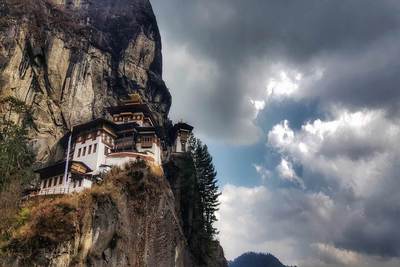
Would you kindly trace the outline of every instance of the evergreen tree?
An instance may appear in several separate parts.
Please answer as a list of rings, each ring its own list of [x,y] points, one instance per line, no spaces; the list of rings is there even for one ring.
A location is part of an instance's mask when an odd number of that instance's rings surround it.
[[[27,127],[32,121],[28,111],[23,102],[11,97],[9,97],[0,101],[2,108],[2,116],[0,116],[0,191],[2,191],[12,182],[18,182],[22,184],[32,179],[33,175],[31,167],[34,160],[34,155],[28,144]]]
[[[0,242],[5,239],[9,238],[13,226],[17,219],[17,214],[20,209],[20,199],[23,188],[27,183],[32,181],[34,174],[31,167],[34,160],[34,155],[28,143],[27,127],[32,125],[30,114],[24,103],[14,98],[10,97],[5,99],[0,100]]]
[[[215,213],[218,209],[219,204],[218,199],[220,195],[218,188],[216,176],[218,176],[212,161],[212,157],[208,151],[207,145],[203,144],[199,139],[192,137],[190,141],[191,151],[192,157],[194,162],[196,182],[198,189],[199,198],[200,202],[198,206],[201,213],[201,218],[199,218],[201,224],[201,228],[208,243],[212,242],[218,232],[214,225],[217,220]]]

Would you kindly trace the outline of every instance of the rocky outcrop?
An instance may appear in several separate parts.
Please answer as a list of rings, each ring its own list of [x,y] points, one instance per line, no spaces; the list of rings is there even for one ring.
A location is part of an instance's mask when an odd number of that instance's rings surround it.
[[[98,0],[94,1],[84,0],[37,0],[33,1],[15,0],[2,0],[0,6],[1,19],[0,24],[0,98],[12,96],[24,101],[31,111],[35,125],[29,133],[39,161],[44,162],[55,157],[55,144],[71,126],[96,118],[106,116],[105,108],[116,103],[134,90],[138,90],[142,95],[143,99],[149,103],[161,125],[165,125],[171,103],[171,97],[162,79],[161,41],[156,21],[149,0]]]
[[[40,199],[40,203],[34,202],[25,204],[25,210],[29,210],[29,218],[18,227],[6,248],[7,253],[12,256],[3,258],[3,263],[7,266],[136,266],[167,266],[196,266],[193,261],[174,206],[174,197],[167,181],[161,174],[160,170],[140,164],[133,164],[124,169],[113,169],[105,178],[101,185],[96,186],[83,194],[67,196],[54,199]]]
[[[206,241],[201,233],[198,222],[202,220],[202,214],[199,210],[198,204],[200,200],[199,189],[195,186],[196,184],[195,169],[193,160],[191,156],[187,154],[176,154],[171,156],[169,161],[164,166],[165,175],[170,185],[174,196],[176,213],[179,215],[181,227],[187,241],[187,245],[191,253],[193,260],[198,266],[219,267],[227,266],[227,262],[224,256],[223,250],[218,241]]]
[[[138,91],[150,107],[164,132],[168,134],[170,125],[168,114],[171,103],[171,96],[162,79],[161,39],[149,0],[0,0],[0,99],[11,96],[24,101],[33,119],[33,127],[28,131],[39,163],[58,160],[65,154],[59,143],[65,141],[64,134],[74,125],[101,117],[107,117],[106,108],[116,104],[133,91]],[[8,243],[5,258],[0,252],[0,265],[11,266],[206,266],[223,267],[227,266],[221,246],[215,242],[214,253],[204,257],[195,255],[196,248],[203,246],[191,234],[195,231],[189,226],[193,216],[182,215],[191,209],[191,200],[177,189],[186,176],[182,167],[185,161],[170,158],[174,172],[168,172],[168,179],[160,169],[157,176],[146,168],[131,168],[118,172],[111,172],[102,184],[82,194],[53,199],[42,199],[28,203],[26,207],[30,212],[29,220],[19,223]],[[0,105],[0,115],[8,112],[7,107]],[[17,114],[11,114],[17,120]]]
[[[179,267],[228,267],[222,249],[216,241],[212,248],[212,252],[199,259],[193,249],[182,225],[181,211],[177,207],[175,203],[176,197],[161,167],[138,162],[127,165],[123,168],[113,168],[104,178],[101,183],[79,194],[69,195],[61,197],[43,197],[30,200],[23,205],[22,214],[5,244],[3,239],[0,254],[0,266],[92,266]]]

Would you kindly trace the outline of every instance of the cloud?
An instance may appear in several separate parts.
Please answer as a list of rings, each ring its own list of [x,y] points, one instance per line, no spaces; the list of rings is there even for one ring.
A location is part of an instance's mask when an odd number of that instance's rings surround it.
[[[399,82],[397,73],[398,65],[397,60],[400,50],[397,45],[399,38],[399,2],[391,0],[322,1],[318,0],[305,1],[271,0],[230,1],[194,0],[190,1],[174,0],[170,1],[152,0],[163,38],[165,78],[174,98],[172,113],[174,117],[188,117],[202,134],[208,137],[234,144],[250,144],[261,140],[260,128],[254,120],[254,115],[268,105],[268,99],[293,97],[297,99],[317,99],[323,107],[340,103],[354,109],[369,107],[387,109],[397,112],[400,94],[396,86]],[[179,55],[191,60],[180,59]]]
[[[259,174],[263,181],[265,181],[272,177],[272,172],[268,170],[268,169],[261,165],[257,164],[253,164],[254,168],[255,168],[257,173]]]
[[[331,245],[327,244],[319,243],[315,243],[317,244],[312,244],[311,247],[315,249],[318,254],[320,259],[324,259],[322,260],[327,263],[332,263],[338,265],[353,266],[357,264],[359,264],[360,259],[358,254],[352,251],[345,250],[341,249],[339,249]]]
[[[164,76],[173,96],[172,116],[176,119],[184,118],[194,124],[198,135],[210,140],[237,145],[260,143],[267,134],[266,155],[259,155],[258,163],[265,159],[277,159],[265,164],[253,165],[261,179],[262,186],[250,187],[227,185],[222,189],[219,227],[221,232],[220,237],[229,259],[249,250],[272,252],[289,263],[307,267],[368,266],[399,266],[400,250],[400,236],[397,230],[400,219],[399,168],[400,152],[397,144],[400,139],[399,113],[400,101],[399,78],[400,2],[392,0],[311,1],[239,0],[173,0],[169,1],[153,0],[163,39]]]
[[[299,184],[303,189],[305,188],[304,183],[297,175],[294,169],[293,168],[292,163],[288,161],[284,158],[281,158],[281,162],[280,163],[276,168],[277,172],[281,178],[281,179],[294,183]]]
[[[341,218],[340,222],[334,220],[331,225],[325,225],[326,229],[336,229],[335,234],[328,239],[341,249],[347,249],[358,252],[389,257],[400,257],[400,236],[396,235],[397,229],[396,222],[399,218],[397,211],[400,207],[396,204],[397,198],[392,188],[400,186],[397,174],[399,170],[396,162],[400,155],[397,146],[393,146],[400,137],[400,127],[397,120],[393,121],[382,110],[364,110],[356,112],[349,112],[345,110],[336,111],[331,120],[317,120],[305,123],[300,130],[296,131],[290,128],[288,121],[284,121],[272,128],[268,135],[268,142],[270,146],[281,154],[283,158],[289,158],[302,167],[302,178],[307,188],[311,187],[313,191],[322,192],[330,196],[337,207],[336,214]],[[277,168],[284,176],[289,177],[296,175],[284,159]],[[381,219],[386,223],[380,223]],[[385,199],[390,199],[390,203]]]
[[[233,101],[231,95],[221,95],[220,87],[221,71],[215,60],[197,54],[187,45],[182,45],[172,42],[167,42],[164,48],[169,53],[164,53],[164,61],[173,63],[166,66],[164,72],[165,79],[174,98],[170,115],[172,119],[188,121],[195,126],[197,134],[206,138],[211,135],[216,140],[227,143],[239,145],[244,145],[253,143],[260,139],[262,135],[261,129],[256,125],[254,120],[257,115],[258,111],[263,109],[263,101],[253,101],[248,98],[244,102]],[[225,112],[220,112],[222,107]]]
[[[236,186],[228,184],[223,187],[222,192],[220,209],[217,216],[224,219],[217,222],[217,226],[220,230],[219,238],[224,248],[227,259],[233,259],[246,251],[269,252],[281,259],[284,263],[306,267],[341,267],[345,266],[354,267],[395,267],[400,263],[400,259],[375,256],[365,252],[347,248],[343,248],[331,242],[340,232],[341,221],[346,219],[340,211],[343,207],[334,199],[323,193],[305,193],[297,189],[283,189],[276,191],[272,191],[265,186],[249,187]]]
[[[400,186],[398,178],[399,168],[397,163],[400,159],[400,150],[394,145],[400,138],[400,126],[399,121],[387,116],[384,110],[362,110],[354,112],[336,108],[329,115],[330,119],[318,119],[306,122],[298,129],[291,129],[289,121],[283,121],[272,128],[268,134],[268,147],[280,155],[281,159],[273,173],[260,164],[254,166],[261,177],[265,177],[263,186],[249,187],[226,185],[223,189],[219,214],[221,220],[218,224],[221,241],[226,250],[228,257],[233,258],[248,250],[273,252],[290,264],[298,264],[302,266],[349,266],[353,267],[378,266],[395,266],[400,260],[400,237],[397,230],[400,217],[400,195],[396,192]],[[297,187],[278,186],[269,188],[275,178],[301,185]]]
[[[392,147],[400,135],[400,129],[395,121],[387,119],[384,112],[367,110],[351,113],[344,111],[339,112],[334,119],[327,121],[318,120],[304,124],[300,131],[294,132],[289,126],[289,122],[285,121],[273,127],[268,134],[268,144],[284,155],[305,167],[305,171],[323,176],[319,179],[330,179],[337,183],[344,189],[351,189],[357,196],[368,195],[377,186],[381,178],[391,156],[398,152]],[[386,133],[381,133],[384,128]]]

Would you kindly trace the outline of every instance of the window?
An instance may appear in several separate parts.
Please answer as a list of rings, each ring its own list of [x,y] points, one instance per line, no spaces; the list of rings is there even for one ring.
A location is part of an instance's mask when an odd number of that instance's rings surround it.
[[[73,184],[73,188],[76,188],[76,181],[74,181]]]
[[[58,181],[57,177],[54,177],[53,184],[53,186],[56,186],[57,184],[57,179]]]
[[[109,151],[108,153],[109,149],[110,148],[106,147],[105,148],[104,154],[107,155],[109,154]]]
[[[186,152],[186,142],[182,141],[181,144],[182,148],[182,152]]]
[[[81,155],[81,148],[79,148],[78,151],[78,156],[76,157],[80,157]]]
[[[63,180],[63,176],[60,176],[59,179],[59,184],[61,185]]]
[[[146,148],[152,147],[153,142],[153,138],[148,136],[146,137],[142,137],[142,142],[141,140],[142,146],[143,147],[148,147]]]
[[[97,144],[94,144],[93,149],[93,153],[96,153],[97,149]]]
[[[83,150],[82,156],[85,156],[86,152],[86,147],[84,147]]]
[[[46,188],[47,184],[47,179],[46,179],[44,180],[43,181],[43,187],[41,188]]]
[[[78,187],[81,187],[82,185],[82,179],[80,179],[79,182]]]
[[[52,183],[52,179],[51,177],[48,181],[48,187],[51,187]]]
[[[91,154],[92,149],[92,145],[89,145],[88,152],[88,154]]]

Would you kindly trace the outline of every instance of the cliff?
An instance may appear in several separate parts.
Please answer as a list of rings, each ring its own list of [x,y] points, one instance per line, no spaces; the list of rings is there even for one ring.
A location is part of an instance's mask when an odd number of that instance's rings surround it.
[[[107,117],[106,108],[117,104],[130,93],[137,91],[149,106],[159,125],[167,142],[171,122],[167,119],[172,97],[162,79],[161,38],[149,0],[0,0],[0,99],[11,96],[24,102],[32,118],[33,125],[29,130],[29,136],[38,164],[61,159],[65,152],[59,142],[71,126],[101,117]],[[184,215],[192,209],[191,201],[176,188],[184,177],[182,173],[186,161],[171,158],[165,166],[174,166],[174,172],[142,166],[132,165],[124,169],[113,169],[102,182],[84,193],[60,197],[32,199],[24,203],[5,242],[1,241],[0,265],[7,266],[207,266],[223,267],[227,265],[222,249],[216,241],[213,250],[206,255],[196,250],[205,246],[196,237],[191,226],[192,217]],[[7,107],[0,105],[0,115],[7,113]],[[15,121],[19,121],[18,114],[10,114]]]
[[[61,0],[1,0],[0,5],[0,98],[12,96],[24,101],[29,108],[34,120],[34,126],[31,130],[30,135],[39,162],[57,159],[61,153],[57,153],[57,142],[71,126],[97,118],[106,116],[105,108],[116,103],[134,90],[139,90],[143,98],[151,107],[160,125],[166,125],[168,113],[171,103],[171,96],[162,79],[161,39],[151,5],[148,0],[77,0],[73,1]],[[7,111],[0,109],[0,114]]]
[[[175,208],[175,199],[169,184],[165,178],[160,167],[149,166],[144,163],[134,163],[122,169],[116,168],[111,170],[100,184],[81,194],[70,195],[59,198],[48,198],[34,199],[24,204],[19,221],[7,243],[3,248],[3,255],[0,259],[1,266],[139,266],[208,266],[223,267],[227,265],[219,247],[206,259],[207,263],[201,263],[194,257],[182,228],[179,213]]]

